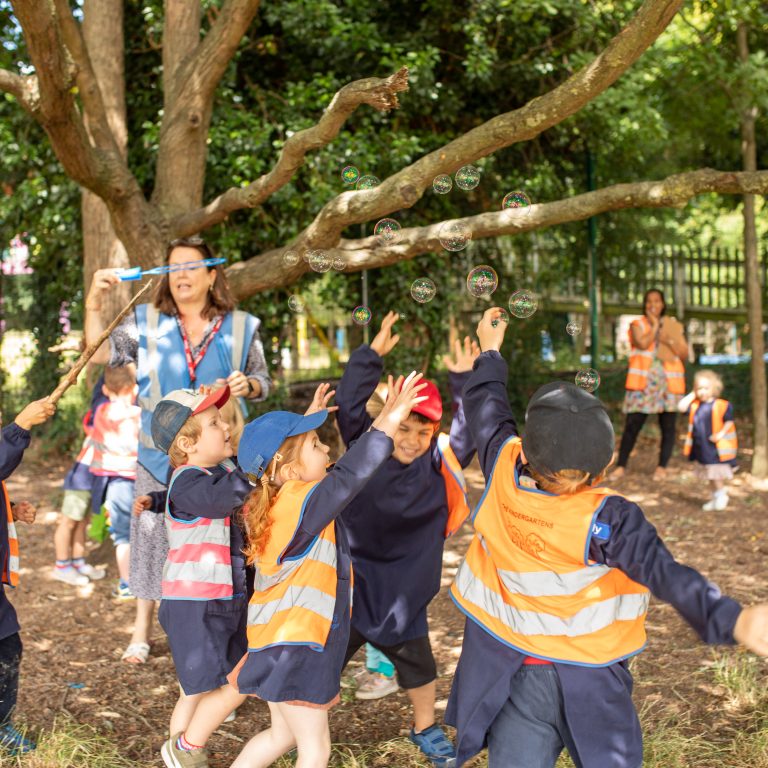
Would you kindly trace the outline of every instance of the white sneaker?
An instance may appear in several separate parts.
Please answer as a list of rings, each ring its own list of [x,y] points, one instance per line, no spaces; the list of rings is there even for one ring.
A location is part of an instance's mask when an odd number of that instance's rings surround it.
[[[94,581],[103,579],[106,575],[106,570],[104,569],[95,567],[87,563],[83,564],[85,565],[79,566],[73,565],[73,568],[80,574],[86,576],[89,580]]]
[[[708,502],[702,505],[702,511],[722,511],[726,509],[728,504],[729,498],[726,494],[722,496],[715,496]]]
[[[223,721],[224,723],[228,723],[233,722],[236,718],[236,710],[233,710],[233,711],[229,713],[225,719]]]
[[[84,586],[89,584],[89,578],[86,576],[79,573],[74,567],[70,565],[65,568],[54,567],[53,574],[53,579],[75,586]]]
[[[373,700],[381,698],[397,691],[399,687],[394,677],[390,678],[377,673],[373,673],[360,684],[355,693],[356,698],[362,700]]]

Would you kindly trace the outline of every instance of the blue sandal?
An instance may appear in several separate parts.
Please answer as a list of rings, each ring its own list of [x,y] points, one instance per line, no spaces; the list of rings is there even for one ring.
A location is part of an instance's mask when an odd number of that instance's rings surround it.
[[[410,739],[432,763],[440,768],[454,768],[456,761],[456,753],[453,745],[439,725],[435,724],[417,734],[412,727],[409,735]]]

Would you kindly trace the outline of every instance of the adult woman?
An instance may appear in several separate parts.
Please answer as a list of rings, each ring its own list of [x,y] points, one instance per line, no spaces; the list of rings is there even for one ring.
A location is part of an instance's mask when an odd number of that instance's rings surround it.
[[[660,289],[649,289],[643,299],[644,315],[632,322],[629,332],[631,351],[625,388],[626,392],[623,410],[626,415],[625,426],[620,445],[617,467],[610,479],[617,479],[624,474],[629,456],[648,414],[657,413],[662,435],[658,465],[654,472],[654,480],[666,475],[666,467],[674,447],[677,406],[685,391],[684,361],[688,355],[688,347],[684,338],[681,324],[673,318],[665,317],[666,305],[663,293]]]
[[[111,334],[109,348],[105,344],[94,357],[95,361],[115,365],[136,364],[142,420],[139,444],[135,497],[165,490],[168,476],[168,456],[154,448],[150,430],[151,415],[157,402],[170,391],[181,388],[228,384],[233,396],[259,401],[267,396],[270,384],[262,345],[258,335],[259,319],[237,310],[221,267],[194,266],[199,261],[214,256],[201,237],[173,240],[168,246],[166,260],[169,265],[190,265],[163,276],[152,303],[138,306]],[[149,652],[149,635],[154,605],[161,596],[161,579],[168,548],[163,515],[144,514],[132,517],[131,529],[130,590],[137,599],[136,625],[123,659],[135,663],[145,662]],[[103,331],[99,314],[102,294],[120,281],[113,269],[102,269],[95,273],[86,301],[85,339],[92,340]]]

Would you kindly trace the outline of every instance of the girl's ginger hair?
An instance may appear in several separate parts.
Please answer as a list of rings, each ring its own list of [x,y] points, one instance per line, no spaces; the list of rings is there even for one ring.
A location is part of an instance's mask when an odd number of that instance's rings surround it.
[[[237,397],[230,397],[219,409],[221,417],[229,425],[230,439],[230,443],[236,456],[238,450],[240,438],[245,425],[245,420]]]
[[[706,379],[710,381],[712,386],[713,394],[715,397],[719,397],[722,393],[724,385],[723,386],[723,381],[719,374],[712,370],[708,369],[701,369],[694,374],[694,388],[695,390],[697,380],[702,379]]]
[[[180,437],[186,437],[194,441],[198,440],[202,433],[202,425],[198,417],[193,415],[186,421],[177,434],[172,443],[168,451],[171,466],[176,468],[187,463],[188,456],[178,445],[178,441]]]
[[[557,495],[571,495],[598,484],[605,478],[606,468],[594,479],[591,474],[584,471],[575,469],[566,469],[546,475],[537,472],[529,466],[530,473],[541,490]]]
[[[270,461],[260,479],[249,473],[249,479],[258,486],[246,497],[242,507],[241,515],[246,541],[243,552],[249,565],[253,564],[263,553],[269,538],[272,521],[270,512],[274,499],[281,487],[277,476],[280,469],[293,463],[299,464],[299,458],[302,446],[310,433],[305,433],[286,439],[277,451],[282,458]]]

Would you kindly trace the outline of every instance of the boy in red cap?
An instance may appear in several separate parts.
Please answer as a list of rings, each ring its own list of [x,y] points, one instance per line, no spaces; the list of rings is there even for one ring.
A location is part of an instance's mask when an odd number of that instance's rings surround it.
[[[345,664],[366,641],[393,661],[399,685],[407,691],[414,710],[414,723],[409,736],[435,766],[452,767],[455,757],[453,746],[435,719],[436,666],[428,637],[427,607],[440,588],[444,539],[459,528],[468,513],[462,470],[475,453],[466,429],[461,404],[461,390],[479,350],[466,339],[463,346],[457,342],[454,358],[443,358],[448,366],[455,410],[450,435],[438,435],[443,409],[439,391],[431,381],[421,393],[428,398],[414,407],[394,438],[395,450],[342,515],[348,534],[355,573],[355,588],[351,631]],[[342,438],[347,446],[368,430],[373,420],[365,408],[382,375],[383,358],[400,340],[391,330],[399,315],[390,311],[370,345],[363,345],[352,353],[336,392],[337,418]]]

